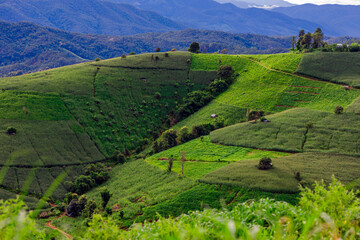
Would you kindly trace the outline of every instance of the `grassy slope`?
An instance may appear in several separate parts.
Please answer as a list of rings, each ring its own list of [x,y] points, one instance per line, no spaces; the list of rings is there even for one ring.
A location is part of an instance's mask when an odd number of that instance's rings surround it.
[[[360,114],[360,97],[358,98],[350,105],[348,107],[346,110],[346,112],[351,113]]]
[[[205,78],[200,72],[194,73],[190,71],[188,61],[192,56],[188,53],[177,52],[165,57],[164,53],[148,54],[75,65],[17,77],[0,79],[0,112],[1,132],[0,136],[1,148],[0,164],[10,166],[3,168],[4,177],[0,183],[5,187],[15,189],[22,189],[24,183],[30,181],[29,193],[41,196],[54,179],[64,170],[63,166],[99,161],[112,154],[115,148],[123,151],[124,145],[129,149],[134,149],[143,143],[143,139],[159,131],[164,121],[187,92],[186,81],[189,77],[194,83],[192,90],[200,89],[206,86],[214,74],[206,74]],[[6,127],[15,126],[18,131],[16,135],[10,137],[5,133]],[[81,172],[68,166],[69,180]],[[65,190],[62,184],[54,196],[61,197]],[[33,179],[27,180],[28,172],[36,172]],[[154,96],[156,92],[160,92],[162,96],[158,101]],[[62,170],[52,171],[54,166],[61,166]]]
[[[329,184],[333,175],[343,183],[346,184],[350,183],[358,178],[360,173],[359,169],[360,163],[360,159],[356,157],[332,154],[310,153],[304,153],[293,155],[279,159],[273,159],[274,168],[266,171],[262,171],[255,168],[259,161],[251,160],[241,161],[237,162],[208,174],[199,181],[214,184],[226,184],[243,187],[251,187],[255,189],[264,191],[290,193],[298,192],[299,181],[295,179],[295,173],[299,172],[302,179],[302,184],[306,186],[311,186],[314,182],[323,180]]]
[[[324,112],[307,109],[294,109],[269,116],[270,123],[256,123],[258,124],[244,123],[235,125],[215,131],[211,133],[211,141],[228,145],[234,145],[246,147],[260,148],[296,152],[308,151],[327,152],[346,154],[360,156],[360,150],[358,140],[359,133],[360,116],[351,114],[347,114],[337,115]],[[312,123],[313,127],[307,131],[307,123]]]
[[[297,71],[297,73],[315,77],[325,80],[333,82],[345,84],[356,87],[360,87],[360,81],[359,77],[360,73],[360,53],[325,53],[319,52],[312,54],[305,54]]]
[[[192,126],[201,123],[207,123],[212,121],[211,114],[216,114],[225,118],[229,125],[241,122],[245,120],[245,114],[247,109],[263,110],[269,113],[274,113],[296,107],[301,107],[332,112],[336,106],[341,105],[346,107],[354,101],[360,94],[359,90],[351,90],[347,91],[341,86],[334,84],[316,81],[303,78],[280,72],[269,70],[263,66],[250,60],[256,60],[268,67],[291,73],[295,71],[303,55],[295,54],[262,55],[258,56],[236,56],[209,54],[197,54],[192,57],[191,70],[204,70],[209,71],[218,69],[220,59],[222,64],[231,64],[236,72],[240,74],[234,84],[226,91],[201,110],[178,124],[174,129],[179,129],[183,126]]]
[[[288,154],[279,152],[263,151],[240,147],[216,145],[216,144],[210,142],[209,136],[205,136],[202,140],[199,138],[154,155],[153,155],[145,160],[152,165],[154,165],[166,170],[168,165],[168,160],[172,155],[176,160],[174,163],[174,171],[180,174],[182,173],[181,160],[181,153],[185,152],[187,161],[184,165],[184,175],[196,179],[200,178],[206,174],[227,165],[232,162],[249,159],[259,159],[266,156],[274,158],[288,155]]]

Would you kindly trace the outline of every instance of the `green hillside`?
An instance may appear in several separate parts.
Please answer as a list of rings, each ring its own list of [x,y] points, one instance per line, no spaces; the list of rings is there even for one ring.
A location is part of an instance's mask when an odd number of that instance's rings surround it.
[[[214,74],[202,76],[201,72],[193,73],[190,69],[191,53],[176,52],[139,55],[96,62],[92,62],[11,78],[0,78],[0,123],[2,135],[0,135],[1,149],[0,165],[3,173],[0,185],[17,193],[23,191],[41,197],[60,172],[66,171],[68,175],[66,180],[70,181],[82,173],[83,166],[89,163],[101,161],[112,155],[115,149],[122,151],[126,149],[132,151],[150,142],[153,136],[159,134],[167,119],[188,92],[204,88],[214,78]],[[62,199],[67,190],[63,182],[52,196]],[[6,133],[7,127],[14,127],[18,131],[14,136]],[[25,182],[29,184],[29,189],[22,189]],[[33,173],[33,178],[27,178]]]
[[[314,54],[305,54],[297,70],[297,73],[318,78],[324,80],[332,82],[339,83],[356,87],[360,87],[360,81],[359,77],[360,73],[360,53],[343,53],[339,52],[329,53],[323,53],[319,52]]]

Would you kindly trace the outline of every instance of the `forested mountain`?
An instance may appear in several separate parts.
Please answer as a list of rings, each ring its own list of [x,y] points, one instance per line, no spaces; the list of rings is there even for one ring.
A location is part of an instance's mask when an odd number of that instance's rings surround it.
[[[290,39],[287,37],[272,37],[250,34],[233,34],[222,32],[202,30],[187,30],[162,33],[154,33],[140,34],[133,36],[118,37],[101,35],[91,35],[72,33],[56,29],[44,27],[30,23],[16,23],[0,22],[0,53],[2,57],[0,60],[0,75],[17,75],[33,71],[62,66],[92,60],[98,57],[102,59],[115,57],[132,52],[139,53],[150,52],[154,51],[156,47],[160,47],[164,51],[168,51],[173,48],[186,51],[192,41],[199,41],[204,52],[217,52],[227,48],[227,53],[274,53],[287,51],[290,46]]]
[[[331,30],[336,33],[340,36],[345,36],[360,37],[360,31],[359,27],[360,19],[360,6],[346,5],[320,5],[307,4],[303,5],[299,5],[291,7],[281,8],[276,8],[272,11],[285,14],[292,17],[309,21],[315,22],[322,26],[326,31]]]
[[[221,4],[213,0],[166,0],[168,1],[159,0],[110,0],[114,2],[132,4],[142,9],[156,12],[175,21],[192,28],[216,30],[238,33],[252,33],[268,35],[291,35],[295,34],[301,29],[305,29],[308,31],[313,31],[318,27],[322,27],[317,23],[303,20],[295,19],[286,15],[257,8],[241,9],[230,3],[225,4]],[[331,36],[337,33],[330,30],[328,32]]]
[[[184,29],[184,26],[153,12],[144,11],[129,5],[98,1],[99,0],[6,0],[0,0],[0,20],[14,22],[27,21],[46,26],[54,27],[65,30],[75,32],[97,34],[120,35],[128,35],[147,32],[157,32]]]

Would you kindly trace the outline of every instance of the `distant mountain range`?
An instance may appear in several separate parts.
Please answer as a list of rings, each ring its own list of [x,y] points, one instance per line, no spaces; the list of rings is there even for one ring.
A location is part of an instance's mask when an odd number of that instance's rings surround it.
[[[335,32],[335,36],[347,36],[360,37],[360,30],[359,26],[360,22],[360,6],[333,5],[321,5],[305,4],[291,7],[281,8],[276,8],[272,10],[275,12],[282,13],[295,18],[302,19],[309,21],[315,22],[324,28],[326,33],[330,36],[329,32]]]
[[[116,36],[94,35],[88,35],[68,32],[52,28],[44,27],[35,24],[22,22],[18,23],[0,22],[0,76],[9,75],[15,75],[68,65],[82,62],[92,60],[98,57],[102,59],[116,57],[133,51],[136,53],[153,52],[156,47],[160,47],[163,51],[169,51],[173,48],[186,51],[192,41],[199,41],[204,52],[215,52],[227,49],[228,53],[238,54],[243,53],[275,53],[287,51],[290,46],[290,37],[273,37],[251,34],[232,34],[223,32],[203,30],[189,30],[161,33],[149,33],[123,37]]]
[[[300,29],[304,29],[308,31],[313,31],[320,25],[310,21],[296,19],[283,14],[257,8],[241,9],[230,3],[222,4],[212,0],[134,0],[110,0],[114,2],[132,4],[137,7],[146,10],[153,11],[182,24],[192,28],[203,29],[218,30],[236,33],[254,33],[268,35],[290,35],[297,34]],[[332,35],[336,33],[329,29],[328,34]]]
[[[250,0],[246,1],[238,0],[216,0],[217,2],[224,3],[231,3],[238,7],[242,8],[246,8],[255,7],[260,8],[269,9],[277,7],[286,7],[295,6],[295,5],[283,0]]]
[[[12,22],[26,21],[36,23],[45,26],[53,27],[68,31],[95,34],[122,35],[128,35],[147,32],[161,32],[184,29],[184,26],[175,22],[156,13],[142,10],[127,4],[116,4],[109,2],[104,2],[96,0],[0,0],[0,20]]]

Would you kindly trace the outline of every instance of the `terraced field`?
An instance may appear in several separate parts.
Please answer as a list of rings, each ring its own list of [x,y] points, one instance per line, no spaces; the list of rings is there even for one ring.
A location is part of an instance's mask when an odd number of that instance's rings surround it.
[[[149,142],[152,137],[160,132],[166,120],[188,92],[204,88],[214,77],[214,72],[207,73],[190,71],[190,53],[148,54],[87,63],[11,78],[0,79],[0,132],[1,153],[0,162],[2,176],[0,186],[18,193],[22,191],[38,197],[42,196],[57,176],[65,170],[68,174],[67,180],[80,175],[85,164],[101,161],[112,155],[115,149],[122,151],[126,149],[132,151]],[[52,196],[61,199],[67,191],[62,183]],[[14,135],[8,135],[6,131],[8,127],[15,127],[18,132]],[[26,190],[22,190],[25,183],[30,186]]]

